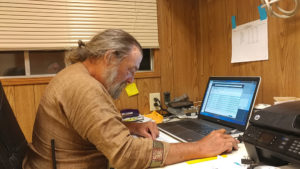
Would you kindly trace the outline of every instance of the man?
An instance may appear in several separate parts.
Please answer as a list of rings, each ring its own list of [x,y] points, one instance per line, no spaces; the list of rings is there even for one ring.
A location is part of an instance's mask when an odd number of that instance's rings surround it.
[[[79,47],[72,52],[66,59],[67,63],[72,64],[57,74],[50,82],[41,100],[38,110],[33,133],[33,142],[27,155],[23,163],[23,168],[30,168],[47,169],[52,168],[51,149],[51,139],[55,139],[55,149],[57,168],[61,169],[66,168],[88,168],[95,169],[97,168],[106,169],[108,165],[108,160],[115,168],[122,169],[139,169],[166,165],[196,158],[200,158],[214,156],[224,152],[229,152],[233,149],[237,149],[237,141],[229,135],[224,134],[226,130],[218,130],[211,133],[208,136],[197,142],[172,144],[161,142],[155,140],[159,133],[155,124],[151,122],[145,123],[123,123],[119,112],[114,104],[113,99],[118,98],[121,92],[127,83],[133,82],[134,78],[134,73],[138,70],[142,57],[142,49],[139,43],[129,34],[121,30],[107,30],[95,36],[91,41],[85,44],[79,40]],[[132,137],[131,134],[143,136],[138,138]]]

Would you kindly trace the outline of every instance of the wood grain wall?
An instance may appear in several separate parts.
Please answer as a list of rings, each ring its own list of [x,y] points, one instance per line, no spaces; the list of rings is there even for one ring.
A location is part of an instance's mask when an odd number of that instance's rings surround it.
[[[164,92],[169,91],[172,98],[177,97],[185,93],[194,101],[201,100],[207,80],[209,76],[253,76],[255,75],[262,76],[262,82],[258,97],[256,102],[263,103],[273,103],[273,96],[295,96],[300,97],[300,10],[297,15],[289,19],[281,19],[268,17],[269,60],[245,63],[241,63],[231,64],[231,16],[235,14],[237,26],[260,18],[256,7],[260,4],[260,0],[157,0],[158,4],[158,24],[160,49],[155,51],[159,63],[153,66],[160,70],[159,74],[153,77],[140,77],[135,80],[140,92],[138,96],[128,97],[124,91],[120,99],[116,100],[116,104],[119,109],[130,108],[138,108],[142,114],[149,112],[149,93],[154,92]],[[31,143],[31,135],[37,107],[41,96],[47,84],[48,83],[39,83],[41,84],[5,85],[5,91],[27,140]],[[284,7],[291,8],[292,3],[285,1],[280,4]]]
[[[262,76],[262,81],[257,100],[257,103],[266,103],[273,104],[273,96],[295,96],[300,97],[300,11],[298,11],[296,16],[288,19],[281,19],[268,16],[268,26],[269,60],[253,62],[231,64],[231,16],[236,16],[236,24],[239,25],[259,19],[259,14],[257,8],[260,4],[260,0],[187,0],[183,1],[179,0],[158,0],[159,18],[160,47],[161,69],[161,86],[162,92],[170,90],[173,96],[178,96],[187,93],[194,100],[202,99],[203,94],[207,80],[209,76]],[[292,9],[293,5],[293,1],[281,1],[280,6],[286,9]]]
[[[198,60],[199,53],[197,43],[198,38],[200,33],[197,27],[199,19],[198,6],[198,0],[158,0],[158,8],[159,38],[160,48],[158,51],[161,67],[161,92],[171,92],[171,98],[180,96],[186,93],[193,100],[197,100],[201,99],[201,85],[199,85],[201,74],[197,69],[199,68],[199,58]]]

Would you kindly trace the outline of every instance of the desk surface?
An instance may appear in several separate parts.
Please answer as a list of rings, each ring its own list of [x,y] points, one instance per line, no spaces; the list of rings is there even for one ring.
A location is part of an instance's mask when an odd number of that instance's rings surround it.
[[[241,162],[241,158],[245,157],[247,156],[247,152],[243,143],[238,144],[239,148],[239,149],[229,154],[225,154],[228,156],[226,157],[220,157],[219,155],[218,159],[202,162],[195,163],[193,164],[189,164],[186,162],[179,163],[171,165],[161,168],[155,168],[158,169],[197,169],[195,168],[200,169],[198,168],[205,169],[214,169],[219,168],[217,169],[223,168],[232,169],[245,168],[244,166],[240,164]],[[158,140],[175,143],[175,142],[179,142],[178,141],[167,135],[162,132],[160,132],[160,136]]]
[[[231,153],[227,154],[226,153],[227,157],[220,157],[220,155],[217,159],[203,162],[200,162],[192,164],[188,164],[187,162],[183,162],[167,166],[160,168],[155,168],[158,169],[208,169],[247,169],[246,165],[241,164],[241,159],[247,157],[248,157],[248,155],[244,143],[239,143],[241,144],[238,144],[239,149]],[[159,140],[167,142],[173,143],[180,142],[167,135],[162,132],[160,132],[160,137],[157,139]],[[287,166],[283,166],[278,168],[268,167],[264,169],[300,169],[300,165],[291,165]]]

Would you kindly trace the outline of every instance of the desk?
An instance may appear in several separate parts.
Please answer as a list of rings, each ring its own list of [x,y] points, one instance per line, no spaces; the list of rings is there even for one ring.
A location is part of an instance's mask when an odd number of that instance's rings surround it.
[[[243,143],[238,144],[239,148],[239,149],[231,153],[227,154],[227,157],[223,158],[224,157],[219,157],[219,159],[215,160],[205,161],[207,162],[201,162],[193,164],[189,164],[185,162],[175,164],[171,165],[161,168],[155,168],[158,169],[200,169],[198,168],[205,169],[219,169],[223,168],[230,169],[238,169],[247,168],[242,165],[238,165],[241,164],[241,158],[245,157],[247,156],[247,152]],[[174,143],[179,142],[171,137],[162,132],[160,132],[160,137],[157,139],[162,141]]]
[[[247,153],[245,147],[243,143],[240,143],[239,146],[239,150],[235,151],[234,150],[231,154],[227,154],[227,157],[223,158],[221,157],[220,159],[203,162],[201,162],[193,164],[189,164],[185,162],[180,163],[171,165],[161,168],[159,169],[222,169],[246,169],[246,166],[240,165],[241,159],[242,157],[247,156]]]
[[[241,159],[247,157],[248,157],[248,155],[245,147],[243,143],[239,143],[241,144],[238,144],[239,149],[234,151],[231,153],[227,154],[227,157],[223,158],[224,157],[221,157],[215,160],[205,161],[207,162],[201,162],[193,164],[189,164],[185,162],[183,162],[163,167],[154,169],[247,169],[247,165],[245,165],[241,164]],[[162,132],[160,132],[160,136],[159,136],[158,140],[173,143],[180,142]],[[300,165],[286,165],[288,166],[283,166],[275,169],[300,169]],[[267,169],[273,169],[268,167]]]

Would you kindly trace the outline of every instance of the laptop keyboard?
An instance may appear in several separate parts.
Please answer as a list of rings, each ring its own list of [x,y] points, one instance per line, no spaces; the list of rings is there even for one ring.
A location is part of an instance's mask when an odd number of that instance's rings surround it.
[[[225,128],[225,129],[230,131],[230,128],[225,127],[217,124],[211,123],[210,122],[199,119],[198,118],[199,122],[189,121],[191,120],[185,121],[181,121],[165,123],[158,124],[158,127],[164,131],[166,131],[179,138],[189,142],[191,141],[195,141],[199,140],[209,134],[211,131],[216,130],[221,128]]]

